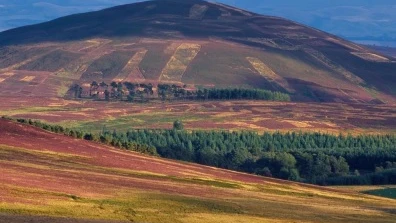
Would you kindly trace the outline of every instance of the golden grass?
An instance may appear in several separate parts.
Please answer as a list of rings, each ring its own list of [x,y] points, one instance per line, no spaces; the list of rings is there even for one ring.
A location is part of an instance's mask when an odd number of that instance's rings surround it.
[[[235,127],[238,128],[245,129],[256,130],[261,130],[265,129],[264,127],[253,124],[247,122],[239,121],[229,121],[231,122],[227,122],[224,124],[229,124],[237,126]]]
[[[141,38],[139,42],[141,43],[150,44],[163,44],[168,42],[165,40],[156,39],[152,38]]]
[[[120,44],[115,44],[114,47],[123,47],[136,45],[136,43],[124,43]]]
[[[0,72],[0,83],[4,82],[4,81],[10,77],[14,76],[16,74],[13,72],[9,72],[1,73],[1,69]]]
[[[89,156],[77,155],[68,153],[52,152],[54,151],[44,150],[34,150],[21,148],[10,146],[0,144],[0,151],[5,153],[20,152],[27,154],[35,155],[46,158],[66,159],[79,158],[83,158],[88,159],[91,157]]]
[[[308,122],[298,121],[289,120],[285,120],[282,122],[286,122],[291,124],[297,127],[298,128],[308,128],[312,127]]]
[[[94,40],[88,40],[85,42],[90,43],[97,45],[95,44],[100,44],[100,41],[96,40],[92,39]]]
[[[57,98],[56,97],[57,102],[52,103],[48,104],[48,107],[62,107],[72,105],[82,105],[85,103],[81,101],[79,101],[65,100]],[[91,108],[84,108],[86,109],[82,109],[80,110],[87,111],[93,111],[97,109]]]
[[[262,75],[265,77],[271,79],[269,80],[273,80],[282,79],[275,72],[259,59],[257,58],[249,57],[245,58],[250,62],[253,67]]]
[[[348,48],[352,50],[363,51],[367,50],[365,49],[361,46],[358,45],[351,42],[344,41],[340,39],[336,39],[331,37],[329,37],[325,39],[335,43],[339,44]]]
[[[248,57],[246,58],[249,62],[259,74],[266,78],[269,81],[275,82],[281,86],[286,89],[290,92],[293,92],[292,88],[290,87],[285,79],[277,74],[267,65],[259,59],[257,58],[252,57]]]
[[[355,84],[362,85],[366,82],[358,76],[352,73],[343,67],[338,64],[336,64],[331,60],[323,54],[317,50],[305,48],[304,51],[319,62],[328,67],[338,72],[351,82]]]
[[[243,115],[250,114],[251,114],[251,111],[247,110],[242,110],[238,112],[227,112],[215,113],[215,114],[211,116],[217,118],[223,118],[235,116],[239,117],[243,117]]]
[[[64,97],[69,90],[71,85],[72,85],[73,82],[71,81],[62,81],[60,85],[59,87],[58,85],[57,92],[57,96],[62,97]]]
[[[1,76],[5,76],[10,77],[15,75],[15,73],[13,72],[8,72],[1,74]]]
[[[79,51],[87,50],[91,48],[98,47],[100,47],[102,45],[107,44],[112,42],[112,40],[104,39],[90,39],[92,40],[87,40],[84,42],[88,44],[89,45],[82,47],[84,48],[79,49]]]
[[[272,194],[262,194],[263,198],[259,199],[253,197],[249,198],[250,194],[241,193],[234,198],[223,198],[219,197],[212,199],[190,197],[137,190],[130,190],[120,189],[114,190],[114,196],[99,198],[85,198],[66,193],[52,192],[35,189],[0,185],[0,188],[9,190],[16,196],[26,197],[31,203],[0,203],[0,211],[7,213],[26,214],[69,217],[89,219],[125,220],[140,222],[186,222],[190,223],[233,222],[237,223],[252,222],[338,222],[342,221],[349,222],[392,222],[392,215],[387,214],[379,208],[377,209],[370,207],[370,203],[363,201],[360,205],[346,202],[324,200],[320,198],[302,199],[295,199],[295,197]]]
[[[188,66],[192,60],[196,57],[199,52],[201,48],[201,45],[197,44],[189,43],[182,43],[176,50],[174,54],[169,61],[166,66],[163,70],[160,77],[160,81],[173,81],[180,82]]]
[[[338,128],[340,127],[336,124],[331,122],[322,121],[320,122],[308,122],[310,123],[319,124],[323,124],[333,128]]]
[[[84,72],[87,70],[92,62],[107,54],[111,53],[113,51],[100,50],[96,50],[94,54],[89,54],[89,53],[84,55],[77,60],[69,64],[55,73],[56,76],[75,80],[79,80]],[[97,45],[98,49],[99,48],[103,45],[111,42],[112,41],[108,41],[106,42],[105,42],[101,45]]]
[[[145,56],[148,51],[149,50],[140,50],[142,51],[138,51],[128,62],[123,69],[114,79],[114,81],[119,82],[123,81],[124,80],[133,72],[137,69],[138,69],[139,65]]]
[[[202,222],[209,223],[288,223],[292,221],[288,219],[281,219],[265,218],[249,216],[244,215],[228,214],[219,214],[201,213],[197,213],[195,214],[191,214],[186,217],[181,219],[183,222],[190,223],[204,223]],[[293,220],[292,222],[298,223],[301,222],[308,222],[306,221],[297,221]]]
[[[372,53],[353,52],[350,53],[365,60],[376,62],[389,62],[389,59],[380,55]]]
[[[177,49],[181,44],[180,42],[173,42],[167,46],[164,51],[165,54],[170,54],[170,55],[174,54]]]
[[[29,82],[33,80],[34,80],[35,76],[25,76],[24,78],[20,79],[20,81]]]

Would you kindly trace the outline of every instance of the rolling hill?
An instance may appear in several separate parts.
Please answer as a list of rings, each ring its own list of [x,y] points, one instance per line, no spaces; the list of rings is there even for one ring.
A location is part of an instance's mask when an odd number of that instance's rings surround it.
[[[396,18],[394,13],[395,3],[393,0],[378,0],[374,2],[357,0],[347,2],[339,0],[317,2],[312,0],[305,0],[301,1],[287,0],[274,1],[270,0],[217,0],[217,2],[228,4],[251,11],[258,13],[284,17],[294,21],[308,25],[333,34],[345,37],[349,40],[385,46],[395,46],[396,30],[395,22]],[[118,5],[137,2],[141,2],[143,0],[92,0],[83,2],[74,0],[13,0],[12,2],[8,0],[0,0],[0,31],[27,25],[48,21],[59,17],[77,13],[97,10]]]
[[[146,156],[136,153],[114,149],[110,147],[61,135],[50,133],[40,129],[0,119],[0,166],[2,170],[0,177],[0,222],[149,222],[304,222],[395,222],[395,200],[370,196],[352,192],[267,178],[209,167]]]
[[[395,102],[396,66],[396,59],[379,53],[318,30],[281,18],[256,14],[226,5],[198,0],[183,1],[177,0],[157,0],[119,6],[99,11],[68,16],[45,23],[13,29],[0,33],[0,95],[62,97],[73,83],[88,84],[93,81],[124,81],[156,83],[160,82],[181,83],[199,86],[213,86],[226,87],[233,86],[261,88],[291,93],[298,101],[365,102]]]

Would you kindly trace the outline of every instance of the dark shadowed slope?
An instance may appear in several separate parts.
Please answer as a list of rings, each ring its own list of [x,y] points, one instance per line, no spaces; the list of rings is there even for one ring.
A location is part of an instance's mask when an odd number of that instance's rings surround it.
[[[54,96],[54,91],[61,97],[64,93],[64,88],[74,82],[82,82],[87,83],[93,80],[122,81],[175,82],[199,85],[242,86],[256,87],[292,93],[300,100],[372,102],[394,102],[396,77],[396,58],[381,55],[371,50],[317,30],[278,17],[264,16],[238,9],[230,6],[197,0],[184,1],[176,0],[157,0],[114,7],[99,11],[69,16],[40,24],[18,28],[0,33],[0,84],[11,86],[5,93]],[[43,93],[40,89],[50,86],[54,88],[51,92]],[[20,85],[21,80],[31,87],[27,88]],[[33,80],[37,75],[41,75],[38,81]]]

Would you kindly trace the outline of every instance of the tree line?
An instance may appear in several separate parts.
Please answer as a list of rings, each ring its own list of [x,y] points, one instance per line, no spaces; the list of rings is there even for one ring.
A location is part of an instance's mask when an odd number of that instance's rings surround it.
[[[163,101],[168,100],[186,99],[193,100],[256,100],[279,101],[291,101],[290,95],[284,93],[278,92],[273,92],[268,90],[258,89],[227,88],[224,89],[210,88],[199,89],[194,91],[190,90],[186,90],[186,87],[178,86],[177,85],[159,84],[158,87],[158,95]]]
[[[155,99],[159,99],[163,101],[178,100],[247,100],[287,101],[291,101],[290,95],[279,92],[273,92],[268,90],[258,89],[227,88],[223,89],[212,88],[194,89],[189,89],[185,84],[184,86],[165,84],[158,84],[156,87],[152,84],[139,84],[128,82],[113,82],[109,85],[104,82],[99,83],[94,80],[90,85],[89,94],[84,95],[83,88],[77,84],[73,85],[70,90],[73,94],[74,98],[89,98],[99,100],[104,100],[108,101],[113,100],[117,100],[133,102],[146,102]],[[153,94],[157,92],[157,97]]]
[[[378,173],[396,168],[396,135],[363,135],[359,136],[343,135],[334,135],[318,133],[304,133],[300,132],[282,133],[277,132],[260,134],[248,131],[239,132],[219,131],[187,131],[172,129],[174,130],[131,130],[125,133],[117,134],[120,141],[135,141],[141,143],[146,143],[156,148],[159,155],[168,158],[193,162],[223,168],[247,172],[272,177],[318,184],[329,184],[340,177],[353,176],[362,178],[368,173]],[[341,180],[338,184],[344,184]],[[110,133],[101,132],[106,135]]]
[[[14,121],[20,122],[19,123],[31,125],[54,133],[63,134],[74,138],[87,140],[90,141],[100,142],[104,144],[119,148],[133,151],[154,156],[159,156],[155,148],[146,144],[140,143],[133,141],[128,141],[122,142],[115,137],[109,137],[108,135],[100,134],[96,134],[68,128],[65,128],[59,125],[54,125],[45,123],[35,120],[18,118]],[[4,119],[10,120],[14,120],[14,119],[7,117],[1,117]]]
[[[396,135],[335,135],[320,133],[307,133],[299,132],[279,133],[281,132],[259,134],[251,131],[232,132],[228,131],[184,131],[182,122],[178,121],[174,123],[174,128],[167,130],[131,130],[124,132],[111,131],[104,128],[99,134],[86,133],[30,120],[18,119],[19,122],[30,124],[51,131],[83,139],[95,141],[130,150],[177,160],[185,161],[272,177],[296,181],[326,185],[375,184],[386,184],[395,183],[396,165]]]

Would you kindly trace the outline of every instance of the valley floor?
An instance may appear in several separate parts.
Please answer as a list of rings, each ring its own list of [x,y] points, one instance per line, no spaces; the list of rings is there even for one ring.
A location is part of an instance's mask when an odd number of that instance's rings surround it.
[[[151,128],[155,129],[172,128],[172,123],[176,120],[182,120],[187,129],[206,129],[251,130],[260,132],[269,131],[318,131],[328,133],[349,133],[353,134],[366,133],[395,133],[396,127],[396,106],[390,105],[351,104],[333,103],[304,103],[282,102],[248,101],[225,101],[149,103],[145,104],[135,103],[64,100],[59,98],[22,97],[0,97],[0,116],[6,116],[37,119],[64,126],[93,132],[102,130],[104,126],[108,129],[122,131],[134,128],[142,129]]]

